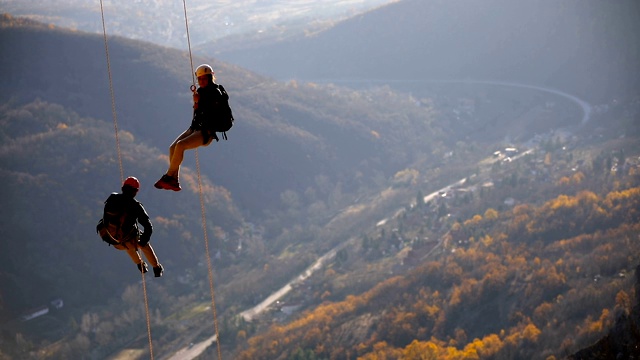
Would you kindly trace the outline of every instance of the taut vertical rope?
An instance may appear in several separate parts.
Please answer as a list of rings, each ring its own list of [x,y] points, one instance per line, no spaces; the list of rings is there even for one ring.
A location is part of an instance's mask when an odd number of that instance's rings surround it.
[[[150,359],[152,360],[154,359],[151,332],[150,313],[149,308],[147,292],[144,272],[141,271],[144,299],[146,317],[146,321],[148,337],[150,355]],[[140,253],[137,248],[136,251],[139,255]]]
[[[124,177],[123,164],[121,152],[116,112],[114,91],[111,71],[106,29],[104,14],[103,1],[100,0],[100,6],[102,21],[104,42],[106,57],[111,99],[112,111],[116,143],[117,154],[119,166],[121,182],[122,184],[124,181]],[[146,315],[146,321],[150,354],[150,358],[154,360],[151,333],[150,316],[149,312],[148,299],[146,288],[145,277],[144,272],[141,271],[143,288],[144,300]],[[140,255],[140,254],[136,248],[136,252]]]
[[[217,348],[218,358],[220,360],[222,359],[219,335],[219,330],[217,318],[217,312],[215,302],[215,296],[213,278],[213,268],[209,248],[209,243],[207,235],[207,231],[204,202],[204,197],[202,189],[202,183],[201,176],[198,153],[196,148],[195,158],[198,176],[198,186],[200,197],[200,202],[202,217],[202,223],[204,235],[205,247],[208,269],[208,274],[210,291],[215,332]]]
[[[120,145],[116,111],[115,103],[115,99],[113,87],[112,77],[110,65],[110,58],[109,54],[107,38],[105,22],[103,5],[103,1],[100,0],[100,5],[102,20],[104,43],[106,56],[108,77],[109,81],[109,85],[111,100],[113,121],[114,125],[117,153],[120,173],[121,183],[124,182],[124,175]]]
[[[217,316],[217,312],[215,302],[215,296],[213,280],[213,270],[209,248],[204,201],[204,195],[202,189],[202,183],[200,165],[199,161],[198,150],[195,148],[195,156],[198,181],[198,186],[201,210],[202,218],[202,223],[208,268],[208,273],[210,290],[213,318],[217,349],[218,360],[222,360]],[[190,63],[192,80],[191,90],[195,92],[196,88],[195,83],[195,74],[194,70],[189,31],[187,11],[186,0],[183,0],[184,15]]]
[[[195,89],[195,73],[193,64],[193,60],[191,48],[190,37],[187,12],[186,0],[183,0],[183,4],[185,23],[187,42],[188,46],[188,50],[190,61],[191,72],[192,78],[192,89]]]

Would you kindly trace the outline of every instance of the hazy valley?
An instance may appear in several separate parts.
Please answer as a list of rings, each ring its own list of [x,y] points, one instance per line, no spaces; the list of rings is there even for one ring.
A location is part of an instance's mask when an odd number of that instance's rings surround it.
[[[196,56],[195,62],[214,62],[219,81],[229,90],[237,121],[227,140],[199,150],[221,349],[224,359],[449,359],[560,359],[594,343],[627,318],[637,328],[637,287],[640,160],[640,97],[634,72],[623,82],[602,83],[612,94],[573,83],[528,82],[521,78],[480,81],[463,77],[455,79],[361,78],[329,73],[309,83],[314,73],[301,71],[285,83],[213,58]],[[140,275],[126,256],[101,242],[94,231],[106,196],[120,187],[103,37],[3,15],[0,32],[2,83],[0,87],[2,189],[4,238],[0,250],[0,359],[133,359],[149,357]],[[109,43],[125,175],[136,174],[144,184],[140,196],[156,227],[152,241],[168,271],[162,279],[146,278],[154,355],[164,360],[214,334],[194,155],[187,154],[184,190],[178,194],[163,193],[150,187],[166,166],[166,146],[189,124],[188,55],[176,49],[115,37]],[[48,313],[25,322],[19,317],[48,304]],[[260,306],[274,292],[289,284],[286,294]],[[630,47],[619,64],[626,64],[638,54]],[[216,358],[216,343],[199,356]],[[565,78],[577,78],[585,68],[579,66]],[[632,351],[633,340],[617,352]],[[625,72],[625,65],[604,73]]]

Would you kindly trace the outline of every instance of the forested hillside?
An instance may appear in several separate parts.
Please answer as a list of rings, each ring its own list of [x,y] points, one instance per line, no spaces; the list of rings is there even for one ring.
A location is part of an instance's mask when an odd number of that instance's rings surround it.
[[[416,159],[446,150],[441,144],[443,124],[436,123],[431,108],[417,105],[414,99],[384,89],[367,94],[331,87],[320,87],[312,84],[280,83],[211,58],[195,57],[195,66],[204,62],[212,63],[219,82],[228,89],[237,122],[227,141],[214,144],[206,161],[212,166],[203,168],[217,183],[229,189],[237,201],[257,215],[278,201],[280,194],[287,190],[303,193],[322,174],[333,187],[339,182],[351,191],[355,191],[353,174],[360,174],[357,187],[376,186],[374,178],[386,178]],[[3,48],[1,58],[3,81],[0,87],[0,98],[13,100],[21,105],[37,98],[72,109],[80,115],[107,121],[113,119],[103,37],[49,27],[5,15],[2,19],[1,43]],[[121,127],[137,136],[137,140],[165,152],[171,141],[189,125],[191,118],[190,90],[190,66],[187,54],[176,50],[115,37],[110,39],[109,50],[118,122]],[[419,153],[410,149],[420,148]]]
[[[89,118],[82,118],[58,105],[36,101],[17,108],[5,103],[0,110],[0,124],[2,175],[2,196],[4,207],[1,223],[5,239],[2,244],[0,273],[3,277],[1,314],[3,320],[8,320],[30,307],[35,307],[57,296],[63,297],[71,307],[80,306],[108,297],[121,286],[122,279],[128,282],[136,280],[135,266],[125,254],[109,247],[96,236],[95,227],[102,214],[103,203],[111,192],[120,192],[120,179],[112,124]],[[196,250],[201,246],[201,232],[199,208],[192,206],[198,201],[196,174],[187,168],[184,177],[185,188],[180,201],[166,197],[155,196],[151,183],[143,181],[138,199],[145,205],[155,225],[153,243],[159,256],[169,269],[184,269],[195,261],[203,260]],[[156,150],[135,142],[135,137],[130,132],[121,131],[120,140],[125,176],[134,175],[144,179],[149,178],[166,163]],[[204,194],[209,214],[216,222],[210,226],[232,230],[244,226],[244,220],[227,190],[213,184],[205,178]],[[222,244],[214,237],[214,246],[220,248]]]
[[[605,335],[617,319],[629,316],[636,301],[635,269],[638,264],[640,220],[640,163],[636,154],[629,160],[622,160],[619,153],[591,153],[593,162],[579,171],[559,170],[563,163],[583,162],[571,157],[581,152],[549,151],[541,168],[533,156],[523,165],[508,168],[515,180],[506,172],[495,172],[492,179],[503,181],[479,192],[454,195],[452,200],[436,200],[410,208],[396,221],[362,237],[359,245],[342,255],[343,261],[336,260],[334,266],[312,282],[317,305],[282,324],[275,324],[239,345],[243,359],[561,359]],[[626,327],[630,334],[599,348],[627,358],[637,349],[639,324],[636,311]],[[375,265],[379,276],[385,268],[391,274],[360,293],[343,296],[345,283],[356,286]],[[437,244],[427,240],[435,224],[447,218],[437,214],[441,205],[458,214],[444,227],[444,233]],[[550,183],[533,181],[529,169],[551,169]],[[354,266],[362,254],[378,261],[371,261],[366,272]],[[502,202],[509,193],[519,199],[516,205],[509,206]],[[582,352],[580,358],[597,358],[597,353]],[[392,244],[409,251],[392,251]],[[425,248],[437,251],[425,257]],[[612,162],[617,170],[611,171]]]

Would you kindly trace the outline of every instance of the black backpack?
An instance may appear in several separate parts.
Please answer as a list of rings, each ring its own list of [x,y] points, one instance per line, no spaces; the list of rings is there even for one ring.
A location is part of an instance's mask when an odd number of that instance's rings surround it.
[[[126,244],[128,242],[135,239],[136,242],[139,237],[139,230],[136,223],[128,229],[125,229],[124,223],[127,216],[127,210],[121,194],[113,193],[105,202],[105,206],[103,218],[99,220],[96,230],[102,240],[109,244],[114,246]]]
[[[214,84],[220,95],[217,99],[216,104],[217,113],[217,117],[212,129],[213,133],[213,137],[216,141],[220,141],[215,133],[222,133],[222,138],[227,140],[226,132],[230,130],[233,125],[234,119],[228,100],[229,100],[229,96],[223,86],[219,84]]]

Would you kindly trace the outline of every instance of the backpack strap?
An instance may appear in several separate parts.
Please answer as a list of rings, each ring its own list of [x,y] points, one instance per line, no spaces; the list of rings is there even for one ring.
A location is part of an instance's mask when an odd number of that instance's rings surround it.
[[[229,100],[229,96],[225,89],[223,85],[219,84],[215,83],[217,84],[215,84],[218,90],[225,100]]]

